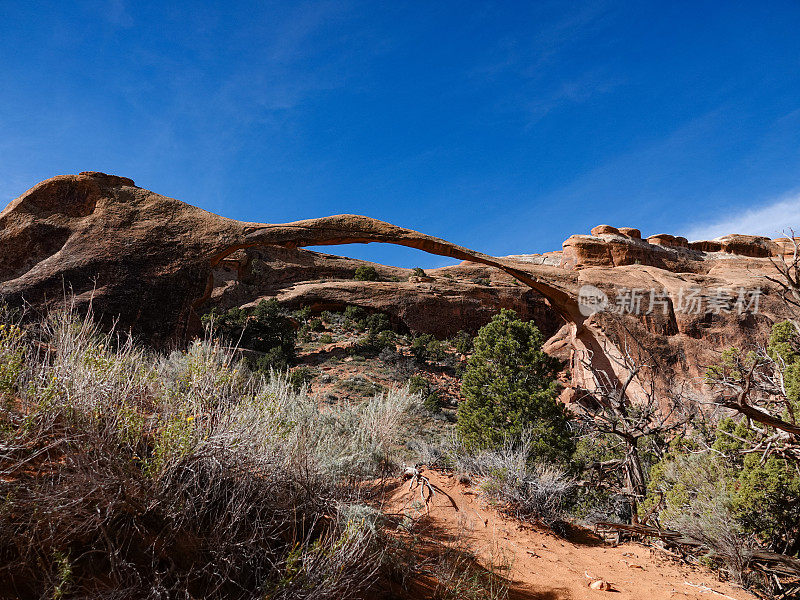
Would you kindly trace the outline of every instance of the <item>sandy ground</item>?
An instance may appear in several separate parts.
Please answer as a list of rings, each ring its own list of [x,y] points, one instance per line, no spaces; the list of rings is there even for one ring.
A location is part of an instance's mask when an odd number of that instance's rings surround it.
[[[418,526],[431,531],[440,539],[461,539],[484,565],[507,565],[507,571],[501,571],[510,581],[510,598],[521,600],[597,599],[606,596],[620,600],[654,600],[684,598],[706,600],[729,598],[740,600],[752,600],[756,597],[730,583],[719,581],[714,573],[709,570],[684,564],[660,551],[635,543],[626,543],[616,546],[605,543],[587,530],[578,530],[566,540],[546,531],[520,524],[500,514],[480,498],[476,488],[459,483],[450,476],[427,470],[423,474],[444,493],[436,493],[429,506],[429,515],[420,500],[419,489],[409,491],[409,483],[398,485],[387,499],[385,509],[420,518]],[[600,579],[610,583],[611,591],[590,589],[589,583]]]

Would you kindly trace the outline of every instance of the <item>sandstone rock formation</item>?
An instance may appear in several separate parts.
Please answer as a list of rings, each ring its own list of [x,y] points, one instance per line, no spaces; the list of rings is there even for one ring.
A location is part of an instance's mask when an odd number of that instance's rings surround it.
[[[304,250],[278,247],[255,247],[239,251],[230,256],[213,271],[214,283],[210,303],[223,309],[252,305],[262,299],[274,297],[290,308],[309,306],[316,313],[326,310],[343,310],[348,304],[388,314],[398,329],[427,332],[441,338],[450,337],[462,329],[474,333],[501,308],[513,309],[524,318],[536,321],[546,335],[553,335],[563,322],[541,294],[493,268],[467,263],[461,266],[429,270],[430,275],[425,277],[413,276],[411,270],[369,263],[379,273],[380,282],[352,280],[355,269],[365,262],[332,255]]]
[[[216,285],[238,268],[236,254],[252,248],[293,249],[302,246],[378,242],[394,243],[497,268],[527,282],[530,287],[546,294],[558,312],[569,313],[576,310],[568,292],[556,283],[540,281],[517,267],[513,261],[493,258],[426,235],[361,216],[343,215],[276,225],[238,222],[134,186],[130,179],[91,172],[73,176],[60,176],[40,183],[7,206],[0,215],[0,297],[14,304],[28,303],[34,310],[62,300],[67,289],[74,293],[78,304],[92,301],[96,312],[108,320],[119,318],[119,325],[158,345],[185,338],[196,327],[197,314],[212,297]]]
[[[389,313],[399,326],[448,336],[459,329],[477,330],[499,307],[509,307],[534,320],[551,337],[548,348],[569,363],[574,385],[589,386],[580,358],[585,356],[614,375],[623,332],[632,332],[664,368],[663,385],[683,383],[699,387],[702,370],[721,349],[764,337],[772,322],[786,314],[777,292],[762,275],[773,272],[771,262],[793,253],[793,241],[735,235],[697,243],[663,233],[643,239],[638,229],[605,225],[566,240],[560,252],[496,258],[427,235],[362,216],[342,215],[274,225],[234,221],[140,188],[127,178],[90,172],[44,180],[0,212],[0,300],[41,310],[62,300],[69,289],[80,306],[93,302],[95,313],[155,345],[177,344],[199,330],[198,315],[214,306],[243,306],[271,296],[292,305],[308,304],[319,310],[353,304]],[[356,282],[350,275],[361,262],[300,249],[305,246],[374,242],[398,244],[465,261],[456,267],[429,270],[426,278],[409,281],[410,270],[377,266],[383,282]],[[583,314],[578,298],[583,285],[592,285],[606,294],[612,307],[627,290],[638,290],[640,305],[636,315],[622,307],[621,315]],[[685,310],[688,297],[708,308],[724,293],[760,288],[759,310]]]

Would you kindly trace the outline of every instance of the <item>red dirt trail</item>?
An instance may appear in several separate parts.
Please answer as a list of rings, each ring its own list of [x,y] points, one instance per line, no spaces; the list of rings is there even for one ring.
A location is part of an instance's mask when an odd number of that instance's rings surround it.
[[[721,582],[712,571],[683,563],[658,550],[636,543],[625,543],[615,546],[605,543],[587,530],[579,530],[567,540],[546,531],[521,524],[501,514],[481,499],[476,488],[458,483],[456,478],[427,469],[423,474],[444,493],[437,492],[429,504],[429,515],[420,499],[419,487],[410,491],[408,481],[390,491],[384,509],[390,512],[406,514],[419,520],[417,526],[441,540],[458,539],[469,548],[483,566],[506,564],[508,569],[501,572],[510,582],[509,598],[517,600],[581,600],[607,597],[611,600],[669,600],[680,599],[719,600],[725,598],[739,600],[752,600],[757,597],[728,582]],[[591,589],[588,584],[601,578],[612,585],[609,591]]]

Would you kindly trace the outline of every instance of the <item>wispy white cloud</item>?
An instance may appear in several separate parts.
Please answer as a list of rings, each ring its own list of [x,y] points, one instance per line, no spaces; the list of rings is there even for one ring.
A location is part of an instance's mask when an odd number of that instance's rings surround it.
[[[597,70],[585,73],[576,78],[563,81],[552,89],[543,91],[538,97],[526,104],[530,115],[527,126],[533,126],[555,109],[566,104],[582,104],[598,96],[612,91],[625,81],[621,78],[607,73],[605,69],[597,69]]]
[[[780,237],[791,228],[800,231],[800,192],[795,191],[776,200],[761,206],[738,211],[714,221],[689,226],[684,235],[691,240],[709,239],[733,233],[774,237]]]
[[[127,8],[125,0],[109,0],[107,3],[107,10],[105,15],[109,22],[119,27],[128,28],[133,27],[135,23]]]
[[[526,126],[533,126],[559,106],[582,104],[598,96],[612,91],[625,81],[617,75],[613,65],[598,65],[591,68],[574,69],[571,64],[565,64],[565,55],[575,51],[591,37],[614,22],[613,4],[604,0],[595,2],[575,2],[568,10],[554,2],[540,2],[528,17],[532,25],[525,37],[505,36],[487,50],[483,60],[478,60],[468,73],[476,85],[491,85],[495,93],[503,87],[497,83],[504,80],[513,82],[514,91],[496,98],[495,103],[500,110],[527,113]],[[482,21],[488,16],[480,15]]]

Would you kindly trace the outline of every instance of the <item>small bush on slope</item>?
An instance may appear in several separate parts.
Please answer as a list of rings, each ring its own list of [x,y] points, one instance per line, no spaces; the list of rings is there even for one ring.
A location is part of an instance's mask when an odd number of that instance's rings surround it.
[[[377,271],[374,266],[368,265],[362,265],[357,267],[354,273],[354,279],[360,281],[379,281],[379,276]]]
[[[213,311],[203,317],[204,324],[212,329],[214,333],[234,345],[260,353],[260,357],[250,360],[251,368],[267,373],[272,369],[285,370],[295,358],[295,348],[297,333],[291,320],[283,313],[280,304],[274,299],[261,301],[253,310],[234,308],[222,313]],[[299,318],[306,320],[308,315],[302,313]]]
[[[359,502],[353,482],[380,472],[401,433],[406,413],[415,407],[416,398],[395,390],[362,404],[323,411],[312,399],[292,388],[283,377],[254,376],[218,343],[203,339],[166,358],[150,356],[126,341],[100,334],[91,322],[66,312],[52,315],[24,343],[22,366],[9,385],[19,402],[2,411],[0,471],[0,579],[6,587],[0,590],[20,598],[61,597],[347,598],[357,596],[371,585],[382,562],[376,524],[348,507]],[[21,348],[17,342],[0,346],[0,364],[8,364]]]
[[[450,459],[458,472],[479,477],[483,491],[489,498],[501,504],[501,509],[517,518],[525,520],[537,520],[550,527],[557,527],[564,522],[575,500],[577,483],[565,470],[551,463],[532,461],[534,438],[533,430],[524,430],[517,441],[508,440],[498,449],[485,449],[472,454],[456,443],[449,449]]]
[[[453,337],[451,341],[456,351],[463,355],[467,355],[473,351],[473,337],[467,332],[463,330],[459,330]]]

